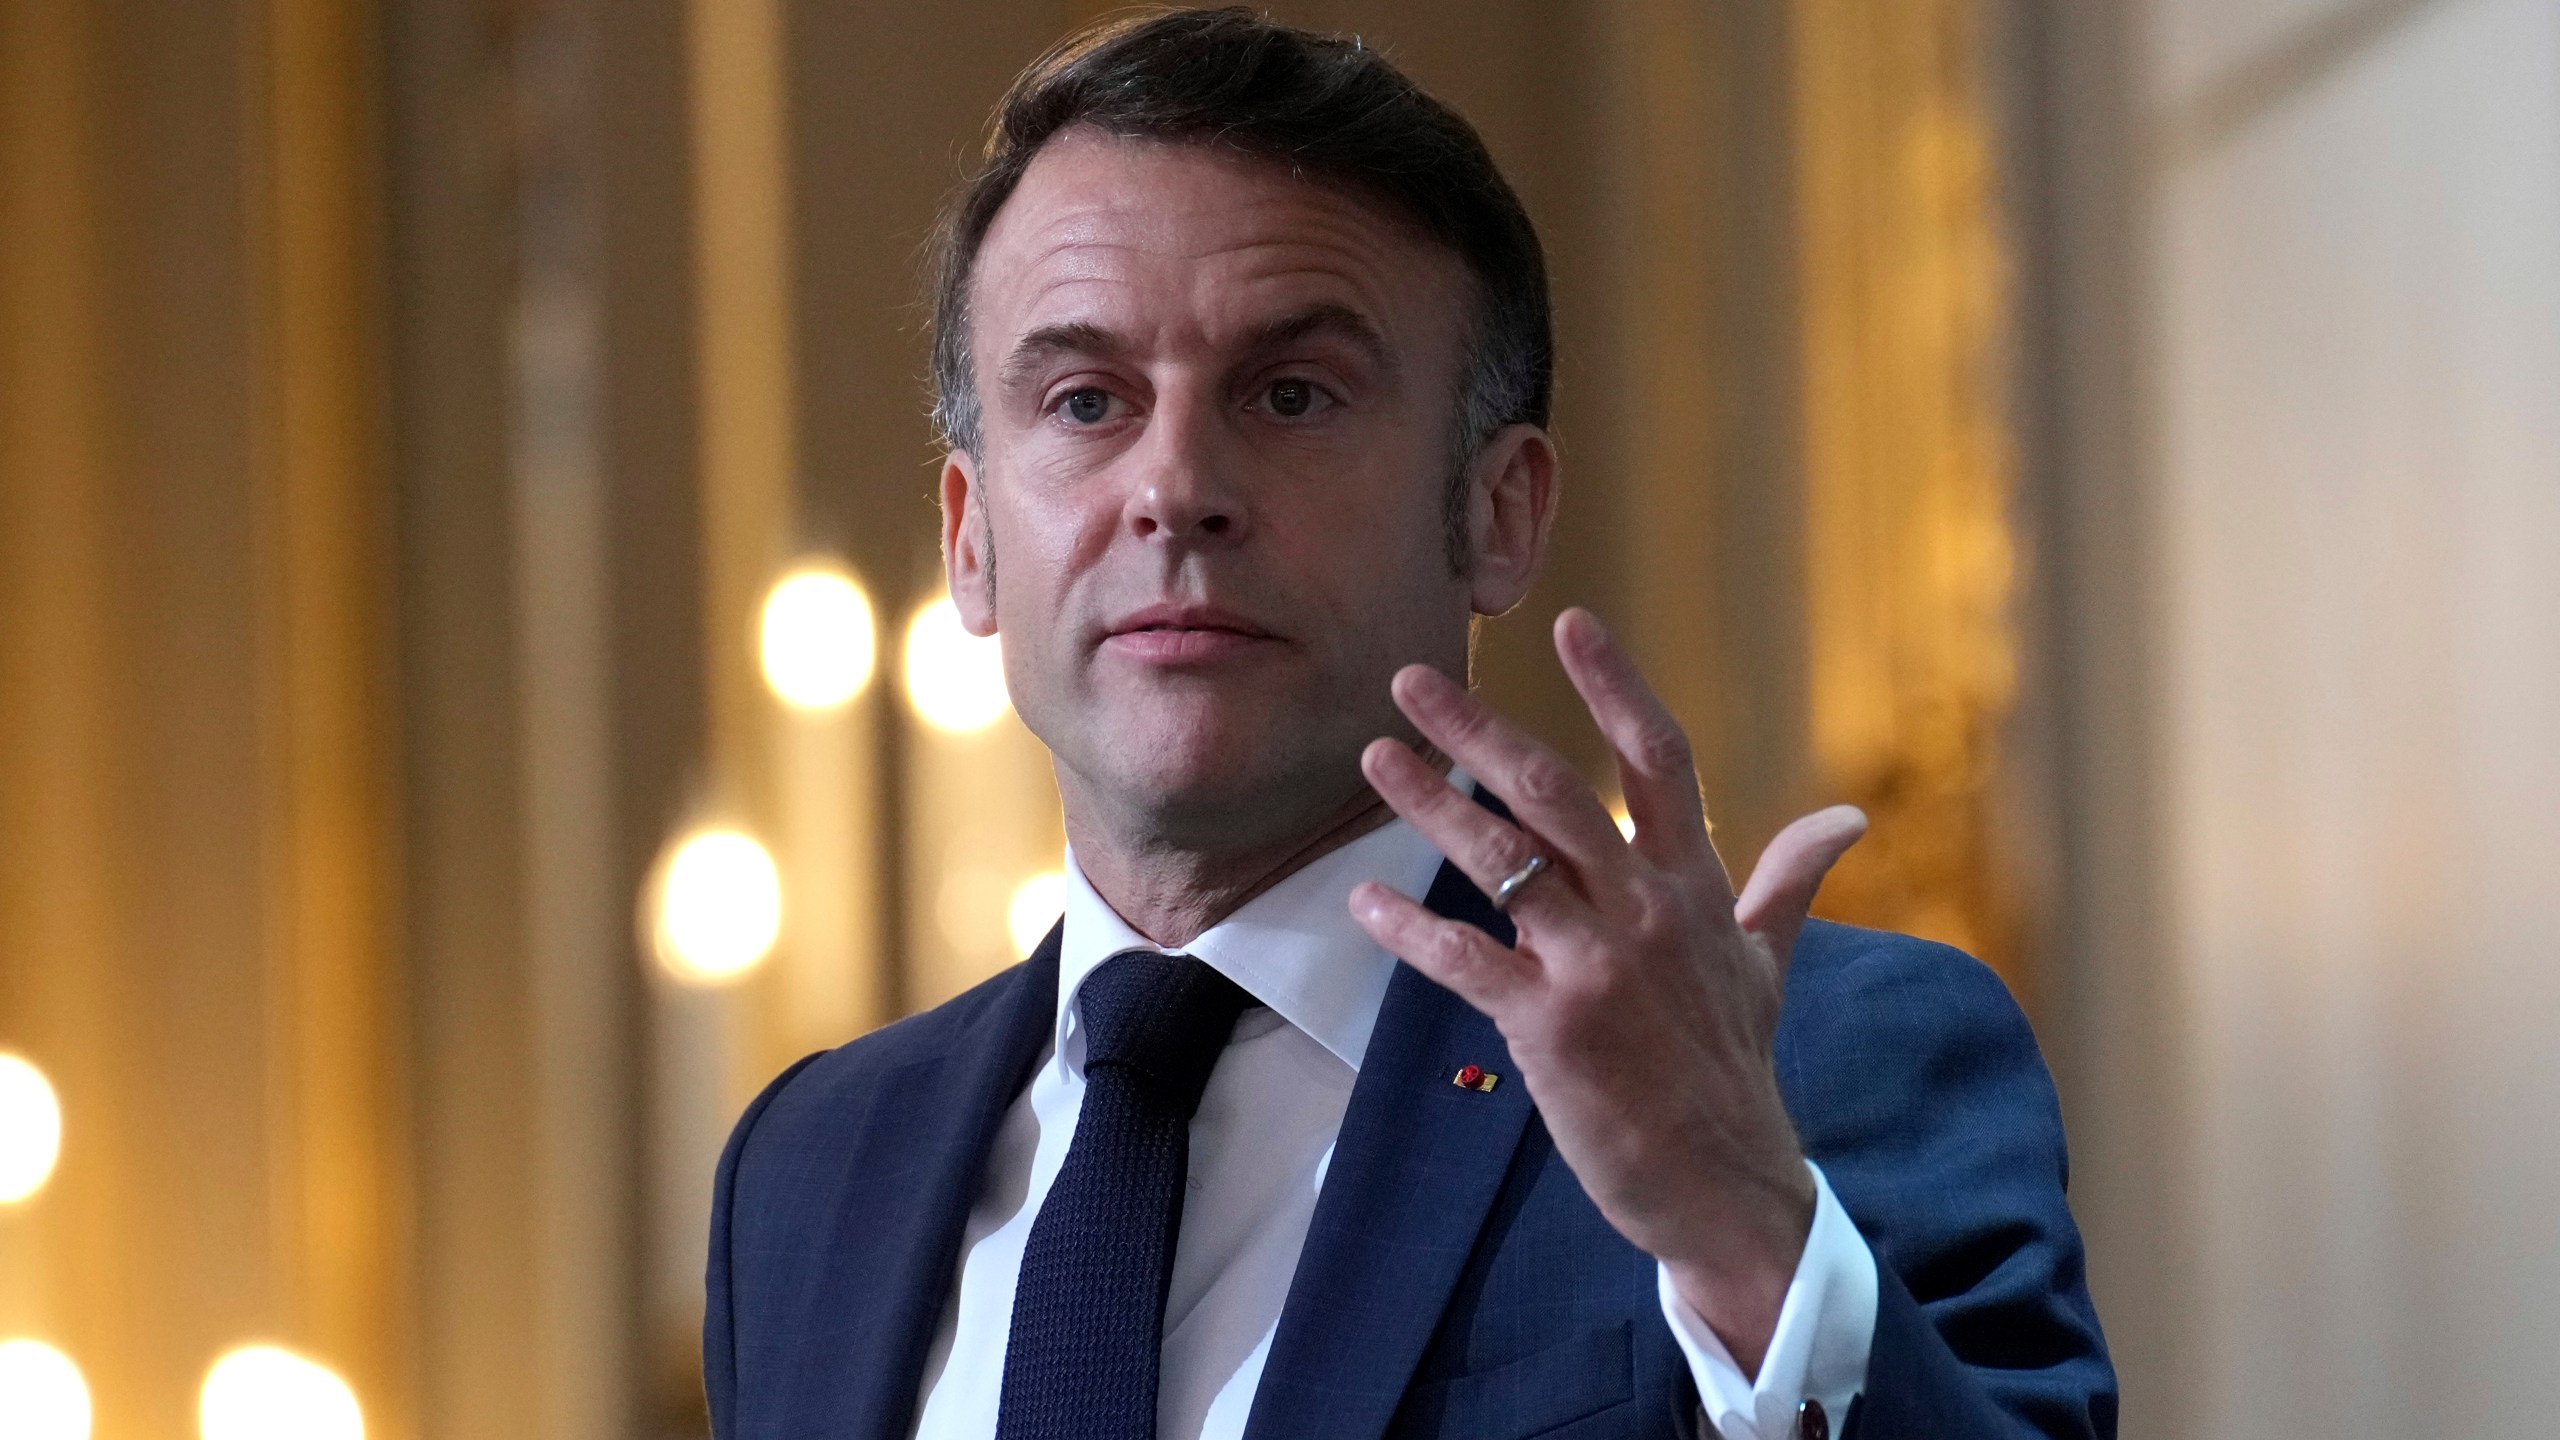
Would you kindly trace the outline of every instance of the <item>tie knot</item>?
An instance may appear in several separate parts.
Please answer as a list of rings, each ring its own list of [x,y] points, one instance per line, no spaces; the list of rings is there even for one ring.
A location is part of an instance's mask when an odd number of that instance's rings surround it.
[[[1194,956],[1132,951],[1108,959],[1085,979],[1075,1002],[1087,1040],[1086,1070],[1120,1069],[1186,1119],[1196,1111],[1202,1091],[1239,1015],[1252,1003],[1245,990]]]

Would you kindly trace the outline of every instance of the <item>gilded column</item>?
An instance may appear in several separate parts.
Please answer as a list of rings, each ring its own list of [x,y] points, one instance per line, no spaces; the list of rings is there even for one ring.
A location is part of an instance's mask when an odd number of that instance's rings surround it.
[[[250,460],[259,514],[253,536],[261,665],[262,841],[269,984],[269,1106],[278,1280],[297,1343],[348,1377],[365,1406],[369,1435],[408,1435],[405,1374],[407,1291],[401,982],[395,953],[395,835],[388,660],[389,555],[381,405],[379,178],[372,71],[374,14],[362,0],[268,0],[252,25],[249,197],[253,407]]]
[[[1827,885],[1824,910],[1839,917],[1944,939],[2014,968],[2009,900],[1995,873],[1990,788],[2013,687],[2011,469],[2003,403],[2003,282],[1990,128],[1973,0],[1796,0],[1793,10],[1801,317],[1810,728],[1819,780],[1830,795],[1866,806],[1876,827]]]

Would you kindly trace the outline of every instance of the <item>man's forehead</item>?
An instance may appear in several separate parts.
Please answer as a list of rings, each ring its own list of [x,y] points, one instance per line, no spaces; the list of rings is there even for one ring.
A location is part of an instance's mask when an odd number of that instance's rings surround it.
[[[1423,317],[1407,312],[1452,307],[1465,287],[1462,262],[1411,224],[1357,193],[1295,176],[1278,163],[1198,144],[1164,143],[1072,131],[1044,148],[992,224],[974,269],[972,311],[983,342],[1004,346],[1031,329],[1079,321],[1123,325],[1161,318],[1175,309],[1237,339],[1250,338],[1285,318],[1325,307],[1362,315],[1382,334],[1404,329]]]

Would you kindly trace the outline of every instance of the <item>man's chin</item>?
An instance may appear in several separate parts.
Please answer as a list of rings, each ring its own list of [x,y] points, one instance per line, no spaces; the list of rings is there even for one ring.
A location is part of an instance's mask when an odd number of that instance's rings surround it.
[[[1162,751],[1128,757],[1118,773],[1124,797],[1144,808],[1170,814],[1218,811],[1253,802],[1274,787],[1268,769],[1272,756],[1250,750],[1206,749],[1192,752]]]
[[[1226,738],[1195,734],[1150,745],[1134,740],[1107,739],[1119,753],[1087,776],[1088,782],[1110,793],[1094,797],[1125,814],[1140,815],[1165,838],[1194,843],[1244,841],[1267,829],[1286,830],[1312,814],[1337,807],[1345,797],[1328,792],[1359,787],[1356,754],[1330,767],[1268,735]]]

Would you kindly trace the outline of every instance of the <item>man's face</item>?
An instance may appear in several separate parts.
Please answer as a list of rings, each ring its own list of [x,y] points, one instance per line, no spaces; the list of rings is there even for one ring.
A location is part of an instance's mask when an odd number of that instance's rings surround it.
[[[1015,707],[1053,752],[1070,805],[1089,804],[1169,838],[1191,831],[1231,843],[1289,833],[1358,794],[1357,752],[1372,737],[1406,732],[1387,691],[1394,670],[1415,660],[1462,674],[1469,618],[1483,584],[1451,573],[1443,534],[1452,418],[1472,290],[1458,258],[1362,199],[1293,177],[1272,163],[1208,149],[1069,131],[1045,146],[997,217],[976,261],[968,324],[983,419],[978,454],[956,454],[944,470],[945,536],[953,594],[972,630],[1000,632]]]

